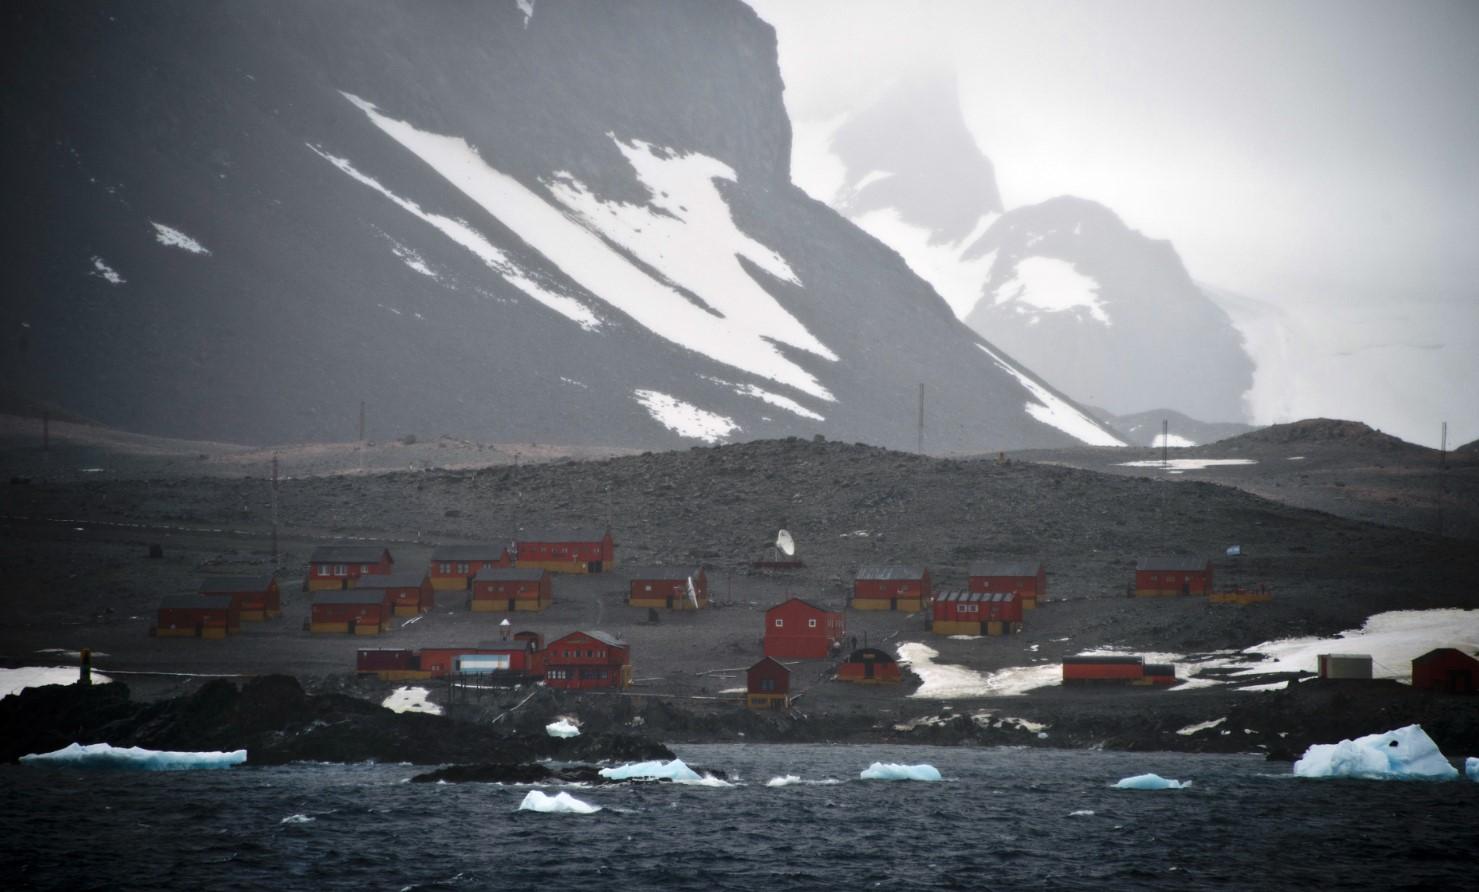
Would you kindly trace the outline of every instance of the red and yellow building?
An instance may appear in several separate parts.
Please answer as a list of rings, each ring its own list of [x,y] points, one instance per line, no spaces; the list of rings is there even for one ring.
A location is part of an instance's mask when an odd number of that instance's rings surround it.
[[[916,612],[928,606],[932,592],[929,572],[926,568],[894,565],[862,567],[857,572],[850,606],[857,610],[887,610],[907,612]]]
[[[653,566],[632,569],[629,587],[628,605],[634,607],[664,608],[676,610],[697,609],[705,607],[709,604],[709,588],[704,566],[687,569],[672,567]],[[693,589],[693,598],[689,593],[690,582]]]
[[[473,579],[470,609],[475,612],[539,611],[548,607],[553,601],[553,581],[550,572],[542,568],[490,567],[481,569]]]
[[[239,630],[240,618],[234,599],[229,595],[201,594],[167,595],[161,601],[153,634],[157,637],[197,637],[209,639],[221,639]]]
[[[902,672],[896,658],[879,648],[865,647],[854,650],[838,668],[837,680],[861,684],[896,684],[901,682]]]
[[[382,592],[389,616],[408,617],[427,612],[434,608],[434,592],[429,576],[422,571],[401,571],[383,575],[362,575],[356,582],[354,590],[374,590]]]
[[[1209,594],[1213,589],[1213,564],[1207,559],[1176,556],[1154,556],[1139,559],[1136,566],[1134,584],[1134,597],[1167,597]]]
[[[313,593],[310,604],[309,631],[315,634],[379,635],[390,627],[391,610],[387,604],[384,589],[351,589],[338,591],[321,591]]]
[[[522,533],[515,538],[512,556],[517,567],[546,569],[552,572],[575,573],[597,573],[609,571],[615,567],[615,543],[609,530],[585,529],[580,530]]]
[[[438,591],[466,591],[471,588],[474,577],[485,568],[507,568],[513,566],[513,561],[508,545],[486,544],[440,546],[433,550],[429,564],[428,573],[433,588]]]
[[[624,688],[631,684],[632,672],[630,648],[627,644],[604,632],[596,631],[571,633],[550,643],[544,653],[544,668],[546,685],[553,688],[576,689]]]
[[[1035,609],[1038,601],[1046,598],[1047,592],[1045,566],[1041,560],[992,560],[973,563],[969,569],[968,591],[977,592],[1015,592],[1024,610]]]
[[[793,597],[771,608],[765,613],[764,654],[769,657],[799,659],[824,659],[840,644],[845,633],[845,619],[841,612],[828,611],[799,598]]]
[[[932,610],[931,630],[938,635],[1000,635],[1020,632],[1023,624],[1022,603],[1015,592],[977,592],[958,590],[936,592]]]
[[[241,622],[261,621],[281,616],[281,598],[278,583],[271,574],[252,576],[228,576],[206,577],[201,580],[198,591],[202,595],[223,595],[231,597]]]
[[[789,691],[791,674],[789,669],[768,655],[747,669],[746,706],[751,709],[788,709],[790,705]]]
[[[370,545],[330,545],[317,547],[310,557],[307,584],[308,591],[320,591],[352,588],[359,577],[366,575],[384,575],[392,573],[394,562],[388,549],[382,546]]]

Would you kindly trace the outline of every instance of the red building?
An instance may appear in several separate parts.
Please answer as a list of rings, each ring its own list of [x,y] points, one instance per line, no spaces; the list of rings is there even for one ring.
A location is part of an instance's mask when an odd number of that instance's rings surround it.
[[[1213,587],[1213,566],[1207,559],[1172,556],[1142,558],[1137,562],[1134,585],[1134,596],[1139,597],[1160,597],[1194,595],[1205,595],[1211,592]]]
[[[477,674],[508,679],[524,679],[537,677],[543,674],[543,660],[536,636],[534,640],[517,638],[512,640],[483,643],[475,647],[431,647],[421,649],[418,656],[420,670],[432,678],[444,677],[451,674]]]
[[[858,610],[889,610],[909,612],[916,612],[928,604],[932,591],[929,571],[925,568],[908,566],[873,566],[860,568],[856,574],[851,607]]]
[[[1062,662],[1063,684],[1132,684],[1139,683],[1145,678],[1145,666],[1142,656],[1116,655],[1081,655],[1064,657]]]
[[[470,607],[475,612],[542,611],[552,603],[552,576],[547,570],[509,567],[499,568],[489,566],[482,569],[474,576]]]
[[[662,567],[638,567],[631,570],[628,604],[633,607],[651,607],[682,610],[706,607],[709,602],[709,590],[704,566],[694,568]],[[693,588],[693,598],[689,593],[690,581]]]
[[[360,674],[375,674],[383,680],[398,680],[430,676],[419,672],[419,658],[417,653],[409,649],[377,648],[359,648],[356,654],[356,672]]]
[[[1469,694],[1479,693],[1479,659],[1455,648],[1439,648],[1412,659],[1412,687],[1420,689]]]
[[[393,559],[388,549],[382,546],[368,545],[331,545],[317,547],[310,557],[307,590],[316,591],[352,588],[356,579],[363,575],[385,575],[393,571]]]
[[[332,633],[363,635],[378,635],[390,626],[390,613],[383,590],[373,589],[352,589],[340,591],[320,591],[313,594],[310,606],[309,630],[315,634]]]
[[[434,606],[434,591],[429,577],[423,571],[401,571],[383,575],[363,575],[354,584],[355,589],[382,591],[389,616],[413,616],[430,611]]]
[[[901,680],[901,670],[895,658],[882,649],[865,647],[853,651],[838,669],[837,677],[839,680],[863,684],[898,684]]]
[[[485,568],[505,568],[513,566],[513,561],[507,545],[490,544],[440,546],[433,550],[429,566],[429,574],[433,589],[438,590],[468,590],[475,576]]]
[[[768,655],[747,669],[747,683],[746,706],[752,709],[788,709],[790,704],[789,690],[791,673],[789,669]]]
[[[544,667],[546,683],[549,687],[572,689],[605,688],[623,688],[630,685],[632,674],[629,646],[604,632],[592,631],[571,633],[550,643],[544,654]]]
[[[615,566],[614,542],[609,530],[584,529],[584,530],[522,533],[515,539],[513,553],[515,565],[521,568],[540,568],[556,572],[579,573],[598,573],[610,570]]]
[[[195,594],[166,596],[161,601],[154,633],[156,637],[198,637],[212,639],[220,639],[239,630],[240,619],[234,600],[230,595],[216,595]]]
[[[1023,619],[1023,605],[1016,592],[981,592],[950,590],[936,593],[932,609],[931,631],[939,635],[1002,635],[1021,631]]]
[[[845,633],[844,615],[840,612],[827,611],[801,599],[794,597],[767,610],[765,615],[764,654],[768,657],[802,659],[824,659],[839,645]]]
[[[231,597],[241,621],[258,621],[281,616],[280,590],[277,582],[273,576],[264,574],[256,576],[230,576],[208,577],[202,579],[197,593],[204,595],[225,595]]]
[[[1015,592],[1025,611],[1035,608],[1039,600],[1046,598],[1047,589],[1044,562],[1037,560],[996,560],[973,563],[969,570],[968,590],[975,592]]]

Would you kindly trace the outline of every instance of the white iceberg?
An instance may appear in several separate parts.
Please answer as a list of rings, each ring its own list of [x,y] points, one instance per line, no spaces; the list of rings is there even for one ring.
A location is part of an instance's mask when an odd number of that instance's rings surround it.
[[[1479,782],[1479,757],[1467,757],[1465,764],[1465,774],[1470,779]]]
[[[700,775],[687,766],[680,758],[669,761],[656,760],[600,769],[598,773],[609,780],[667,780],[677,783],[703,786],[724,787],[733,785],[709,774]]]
[[[1292,768],[1296,776],[1311,778],[1337,777],[1386,780],[1450,780],[1458,778],[1458,773],[1419,724],[1414,724],[1388,732],[1375,734],[1333,744],[1317,744],[1310,746]]]
[[[163,771],[229,768],[246,762],[248,752],[244,749],[227,752],[212,751],[202,752],[156,751],[138,747],[117,747],[104,743],[85,745],[74,743],[65,748],[44,754],[31,754],[20,757],[20,763],[61,766],[152,771]]]
[[[545,728],[547,734],[552,737],[563,738],[570,738],[579,736],[580,731],[577,725],[564,717],[552,723],[548,724]]]
[[[601,810],[599,807],[575,798],[564,792],[559,792],[552,797],[537,790],[528,792],[517,809],[546,813],[577,814],[592,814]]]
[[[764,784],[768,787],[782,787],[801,783],[802,781],[800,777],[796,775],[785,775],[771,778]]]
[[[403,686],[397,688],[383,700],[381,705],[385,708],[397,713],[413,712],[434,715],[442,715],[442,708],[428,699],[430,693],[427,688],[416,686]]]
[[[1152,790],[1183,789],[1191,786],[1193,782],[1163,778],[1153,772],[1122,779],[1113,785],[1115,789],[1139,790]]]
[[[859,774],[862,780],[895,780],[937,782],[942,780],[941,774],[934,766],[926,764],[912,765],[874,762]]]

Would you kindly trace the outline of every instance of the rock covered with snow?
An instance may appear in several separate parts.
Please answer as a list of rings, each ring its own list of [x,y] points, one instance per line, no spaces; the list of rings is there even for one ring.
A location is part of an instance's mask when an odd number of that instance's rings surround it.
[[[1385,780],[1449,780],[1458,778],[1458,772],[1419,725],[1413,724],[1391,731],[1341,741],[1335,744],[1315,744],[1292,766],[1295,776],[1310,778],[1351,778]]]
[[[227,752],[156,751],[139,747],[115,747],[106,743],[83,745],[74,743],[62,749],[47,753],[22,756],[19,761],[24,764],[120,770],[167,771],[229,768],[246,762],[248,752],[244,749]]]
[[[579,736],[581,730],[572,720],[563,717],[545,726],[545,731],[548,736],[560,738],[570,738]]]
[[[574,814],[592,814],[601,810],[600,807],[578,799],[565,792],[559,792],[552,796],[536,790],[528,792],[518,807],[519,810],[533,811],[543,813]]]
[[[1191,786],[1192,782],[1165,778],[1153,773],[1149,773],[1121,779],[1113,785],[1115,789],[1136,790],[1156,790],[1183,789]]]
[[[940,772],[933,765],[925,764],[907,765],[903,764],[874,762],[860,773],[860,779],[867,780],[910,781],[937,782],[943,780]]]

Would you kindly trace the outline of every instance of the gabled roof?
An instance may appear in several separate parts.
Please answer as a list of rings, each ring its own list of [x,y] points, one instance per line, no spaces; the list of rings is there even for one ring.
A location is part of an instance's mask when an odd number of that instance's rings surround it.
[[[472,577],[474,582],[481,581],[538,581],[548,575],[548,571],[537,568],[513,568],[483,567]]]
[[[499,543],[490,543],[466,545],[444,545],[436,547],[431,554],[430,560],[434,562],[455,561],[498,561],[505,555],[508,546],[506,540]]]
[[[592,528],[554,529],[539,529],[515,533],[514,542],[571,543],[597,542],[602,540],[610,533],[606,528]]]
[[[627,643],[606,632],[595,630],[577,630],[577,631],[569,633],[550,643],[550,647],[562,640],[576,634],[582,634],[607,645],[622,648],[628,647]]]
[[[922,568],[914,566],[898,565],[875,565],[858,568],[856,579],[861,580],[883,581],[888,580],[923,580],[926,571]]]
[[[934,599],[935,603],[949,602],[972,603],[1007,603],[1017,600],[1017,592],[976,592],[961,590],[935,592]]]
[[[1204,571],[1210,563],[1209,559],[1183,556],[1150,556],[1139,558],[1136,565],[1136,570],[1153,571],[1192,572]]]
[[[772,612],[781,608],[792,602],[797,602],[817,612],[825,614],[834,614],[838,611],[829,611],[803,599],[793,596],[782,602],[767,609],[767,616]]]
[[[233,603],[233,599],[228,595],[184,594],[168,595],[162,598],[160,604],[160,608],[181,609],[229,609]]]
[[[244,592],[264,592],[274,583],[274,577],[268,573],[260,575],[220,576],[203,577],[197,591],[202,594]]]
[[[388,549],[378,545],[326,545],[315,548],[310,558],[310,563],[331,563],[362,564],[379,562],[382,556],[388,554]]]
[[[1413,663],[1423,662],[1450,654],[1453,654],[1471,662],[1479,663],[1479,659],[1459,648],[1451,647],[1440,647],[1429,651],[1412,659]]]
[[[973,577],[983,576],[1002,577],[1036,577],[1043,564],[1041,560],[1019,559],[991,559],[972,563],[969,568],[969,575]]]
[[[879,648],[866,647],[853,650],[845,660],[849,663],[872,661],[882,663],[897,663],[896,657]]]
[[[754,664],[748,667],[747,672],[753,672],[761,668],[767,664],[772,664],[785,674],[789,675],[790,671],[788,667],[771,657],[765,656]]]
[[[685,580],[690,577],[695,578],[706,569],[701,565],[695,566],[673,566],[649,565],[622,568],[622,572],[632,580]]]
[[[389,574],[369,574],[361,576],[355,582],[355,588],[364,589],[380,589],[420,587],[426,579],[426,571],[422,569],[396,571]]]
[[[346,590],[325,590],[312,593],[311,605],[330,604],[384,604],[384,597],[383,590],[375,589],[350,589]]]

